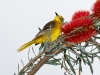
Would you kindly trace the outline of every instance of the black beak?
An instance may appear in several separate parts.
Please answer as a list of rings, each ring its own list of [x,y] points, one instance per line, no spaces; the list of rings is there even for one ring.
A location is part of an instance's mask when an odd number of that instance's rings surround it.
[[[58,16],[58,15],[55,11],[56,16]]]

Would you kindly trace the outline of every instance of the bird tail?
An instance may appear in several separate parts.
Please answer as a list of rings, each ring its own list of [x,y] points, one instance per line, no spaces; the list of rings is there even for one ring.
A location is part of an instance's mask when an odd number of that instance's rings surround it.
[[[36,42],[32,41],[30,41],[28,42],[20,47],[20,48],[17,49],[17,52],[19,52],[23,50]]]

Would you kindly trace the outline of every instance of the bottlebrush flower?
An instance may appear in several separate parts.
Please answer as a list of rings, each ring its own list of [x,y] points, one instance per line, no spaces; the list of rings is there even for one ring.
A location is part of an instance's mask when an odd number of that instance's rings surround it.
[[[92,8],[93,16],[95,16],[99,18],[100,20],[100,0],[97,0],[94,4]]]
[[[72,15],[72,20],[78,19],[79,18],[83,18],[90,15],[90,12],[88,11],[84,11],[80,10],[80,11],[74,13],[73,17]]]
[[[90,18],[84,18],[82,19],[78,19],[70,21],[72,22],[66,23],[66,24],[62,26],[62,31],[65,36],[66,40],[66,41],[71,42],[77,44],[88,40],[92,37],[96,35],[97,33],[96,29],[93,27],[93,20]]]

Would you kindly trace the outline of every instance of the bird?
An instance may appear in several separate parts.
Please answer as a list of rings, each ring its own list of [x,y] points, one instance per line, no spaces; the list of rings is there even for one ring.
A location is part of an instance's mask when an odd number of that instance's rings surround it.
[[[63,24],[64,20],[64,18],[60,15],[55,12],[55,16],[56,15],[53,20],[52,20],[45,24],[43,28],[41,29],[40,30],[34,38],[35,39],[33,39],[25,44],[18,48],[17,51],[18,52],[22,51],[33,44],[37,45],[38,44],[45,43],[46,41],[51,42],[55,41],[60,35],[61,33],[61,28]]]

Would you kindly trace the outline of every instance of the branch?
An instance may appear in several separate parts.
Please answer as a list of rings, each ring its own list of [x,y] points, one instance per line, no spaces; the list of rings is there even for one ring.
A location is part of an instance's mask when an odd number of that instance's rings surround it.
[[[50,45],[50,46],[43,50],[43,52],[42,52],[30,61],[29,62],[26,66],[24,66],[24,68],[19,72],[18,75],[21,75],[25,73],[28,73],[27,75],[34,75],[45,63],[48,62],[49,59],[53,58],[54,56],[45,56],[42,59],[41,57],[44,55],[48,55],[46,54],[47,52],[50,51],[49,55],[56,55],[64,51],[64,48],[68,47],[69,45],[65,43],[62,43],[62,39],[57,40],[56,42],[53,43],[52,45]],[[33,63],[37,61],[38,58],[41,58],[40,61],[37,62],[33,67]],[[94,45],[94,42],[90,40],[90,41],[87,42],[88,44],[93,44]],[[100,44],[96,42],[95,44],[100,47]],[[61,47],[58,47],[59,45],[61,45]],[[59,44],[62,43],[63,45]],[[83,53],[84,55],[86,55],[86,53],[85,54]],[[63,35],[62,37],[64,37]],[[52,49],[53,51],[51,51]],[[30,67],[31,69],[29,69]],[[25,72],[28,71],[28,72]],[[55,47],[57,47],[55,48]],[[81,72],[79,71],[79,72]],[[79,74],[81,74],[79,73]],[[78,46],[77,46],[78,47]]]
[[[50,46],[47,48],[41,53],[31,60],[29,62],[26,66],[25,65],[21,71],[20,69],[20,73],[19,71],[18,75],[22,74],[26,72],[26,70],[28,70],[31,65],[39,58],[42,56],[44,55],[42,54],[44,54],[50,50],[51,49],[57,46],[62,40],[61,38],[60,40],[58,40]],[[34,75],[39,69],[40,68],[51,58],[53,57],[49,56],[44,56],[44,58],[40,58],[42,59],[33,67],[33,69],[31,69],[30,73],[29,71],[29,75],[31,75],[32,74],[33,75],[33,71],[34,69]],[[50,55],[54,54],[58,54],[62,52],[63,52],[63,50],[57,49],[55,49]],[[66,46],[66,44],[65,44],[61,47],[65,48]]]
[[[45,64],[48,60],[52,58],[51,56],[47,56],[43,58],[32,68],[32,70],[27,74],[29,75],[33,75]],[[62,52],[63,52],[63,50],[57,49],[52,53],[50,54],[58,54]],[[65,48],[66,46],[66,44],[65,44],[61,47]]]

